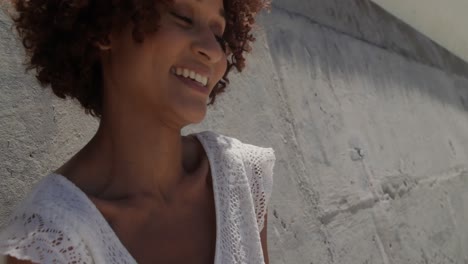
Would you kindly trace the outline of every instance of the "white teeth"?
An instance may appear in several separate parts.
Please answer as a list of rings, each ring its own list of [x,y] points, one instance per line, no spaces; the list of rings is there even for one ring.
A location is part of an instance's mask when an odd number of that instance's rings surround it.
[[[199,82],[202,83],[202,76],[198,74],[195,74],[194,79]],[[193,78],[192,76],[191,78]]]
[[[196,77],[196,81],[197,81],[204,85],[205,87],[206,85],[208,80],[207,78],[197,74]]]
[[[201,77],[201,78],[200,82],[205,86],[206,86],[208,82],[208,78],[206,77]]]
[[[177,75],[182,76],[186,78],[190,78],[198,82],[204,86],[206,86],[208,82],[208,77],[203,76],[193,71],[186,69],[181,68],[177,68],[172,71],[172,72]]]

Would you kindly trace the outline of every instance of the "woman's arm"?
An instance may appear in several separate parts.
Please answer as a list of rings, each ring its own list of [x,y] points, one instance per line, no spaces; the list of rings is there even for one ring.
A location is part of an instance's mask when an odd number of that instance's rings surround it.
[[[265,264],[269,264],[269,260],[267,242],[267,218],[268,212],[266,212],[265,216],[263,229],[260,233],[262,248],[264,256]]]

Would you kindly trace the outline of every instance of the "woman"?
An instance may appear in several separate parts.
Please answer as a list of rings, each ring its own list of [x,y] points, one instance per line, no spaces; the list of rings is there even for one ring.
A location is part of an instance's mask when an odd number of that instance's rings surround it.
[[[259,0],[62,0],[13,0],[15,25],[29,56],[29,69],[35,69],[40,84],[51,87],[56,96],[76,98],[88,113],[100,119],[99,129],[90,142],[65,164],[39,182],[17,209],[0,235],[0,253],[8,257],[9,263],[268,263],[266,237],[267,205],[272,185],[272,170],[275,158],[272,148],[257,147],[210,131],[181,136],[181,129],[190,124],[202,122],[207,110],[207,99],[212,104],[228,83],[227,75],[234,66],[240,72],[244,67],[244,54],[254,39],[251,34],[255,14],[268,4]]]

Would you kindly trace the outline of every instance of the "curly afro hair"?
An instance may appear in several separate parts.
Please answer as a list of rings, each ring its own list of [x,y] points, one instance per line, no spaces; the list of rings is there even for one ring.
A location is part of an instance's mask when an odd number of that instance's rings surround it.
[[[27,70],[35,70],[38,81],[44,87],[50,85],[55,95],[61,98],[76,98],[84,108],[86,113],[99,118],[102,116],[102,75],[98,48],[93,44],[104,39],[113,30],[120,30],[130,23],[134,25],[132,33],[134,41],[141,43],[144,39],[145,34],[156,32],[160,16],[156,7],[158,3],[170,4],[173,0],[11,0],[13,9],[13,17],[14,25],[26,50],[27,58],[26,62]],[[208,105],[213,104],[217,95],[223,92],[229,83],[228,74],[235,67],[239,73],[245,68],[244,52],[249,52],[251,48],[250,44],[255,41],[251,31],[255,21],[255,15],[264,8],[269,7],[269,0],[223,0],[226,16],[226,28],[223,38],[227,47],[228,67],[221,81],[216,85],[211,93]]]

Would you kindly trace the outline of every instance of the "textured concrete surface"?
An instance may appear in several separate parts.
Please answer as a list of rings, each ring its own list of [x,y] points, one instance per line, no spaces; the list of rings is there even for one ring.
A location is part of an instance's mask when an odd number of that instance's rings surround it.
[[[232,79],[231,87],[210,110],[204,123],[186,128],[183,133],[209,129],[261,146],[271,146],[276,150],[275,185],[269,211],[269,247],[271,263],[360,264],[468,263],[468,195],[465,190],[468,186],[468,66],[461,61],[369,2],[358,0],[341,1],[325,0],[276,0],[270,14],[262,15],[257,34],[257,42],[245,73]],[[86,142],[96,127],[96,121],[81,114],[80,108],[70,102],[59,101],[37,86],[30,75],[24,75],[21,65],[22,55],[3,17],[0,24],[0,165],[0,222],[35,181],[59,164]]]

